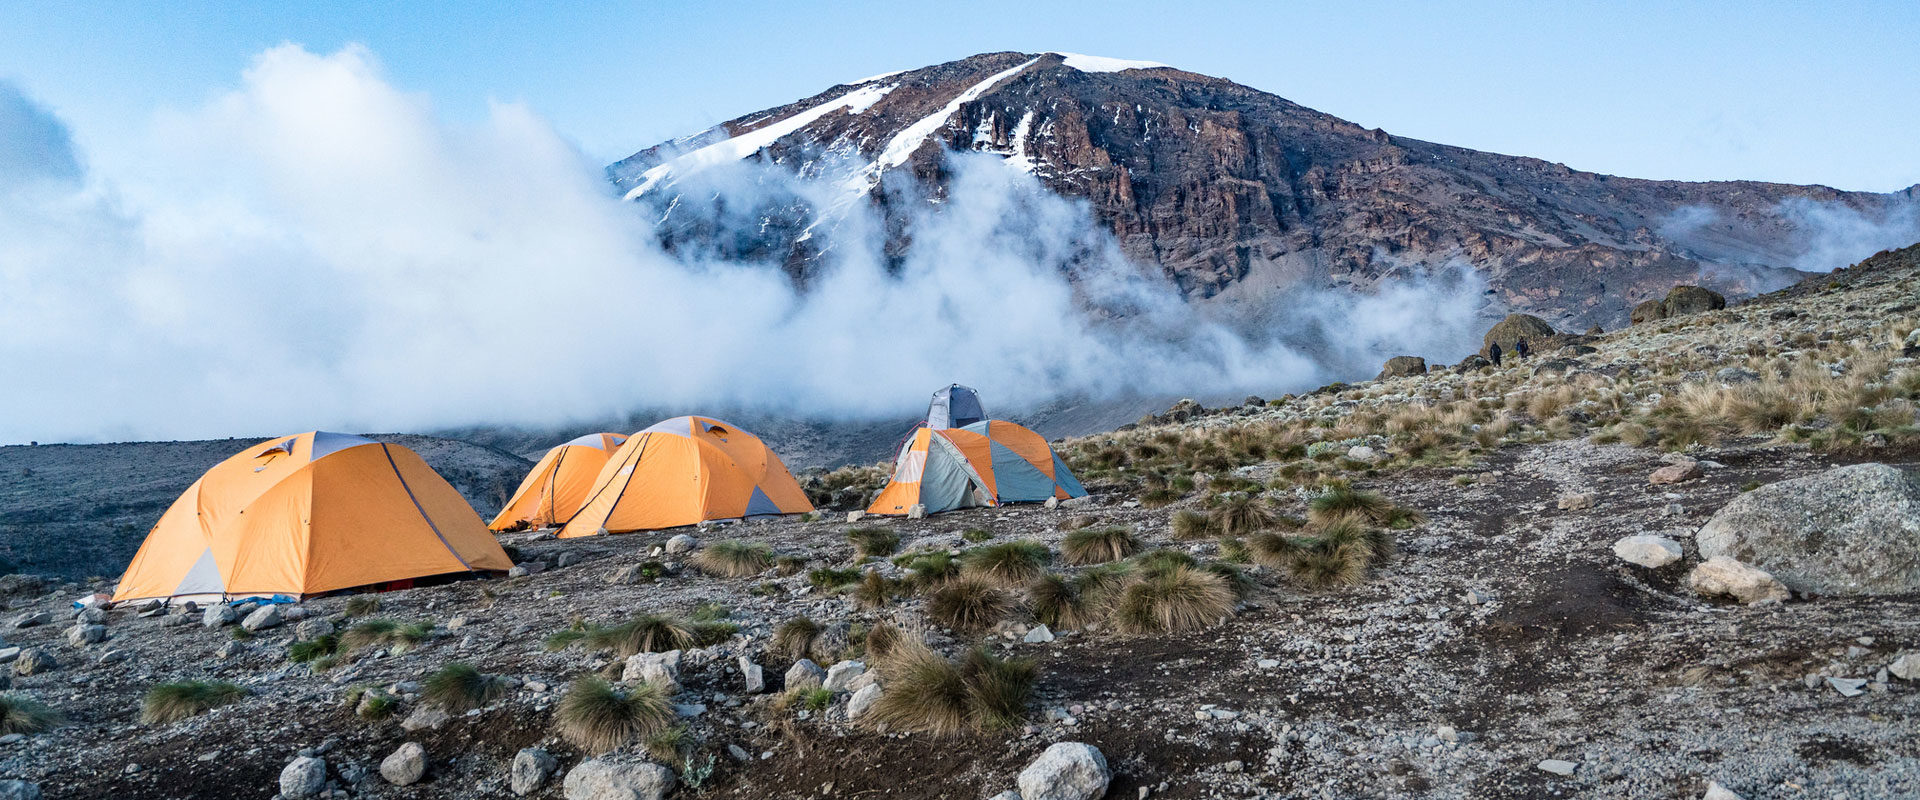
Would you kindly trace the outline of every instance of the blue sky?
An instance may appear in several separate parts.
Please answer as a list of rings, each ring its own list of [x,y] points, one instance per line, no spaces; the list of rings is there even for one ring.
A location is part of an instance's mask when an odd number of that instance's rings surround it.
[[[1688,179],[1751,178],[1885,191],[1920,182],[1920,66],[1911,53],[1920,36],[1920,7],[1910,3],[1336,3],[1217,3],[1198,8],[1163,1],[1147,3],[832,3],[615,3],[542,6],[485,2],[68,3],[16,4],[0,19],[0,73],[72,124],[84,151],[105,156],[165,108],[190,108],[232,87],[257,53],[289,40],[323,53],[357,41],[371,48],[395,85],[430,96],[438,113],[453,121],[482,118],[491,99],[525,103],[597,160],[611,160],[657,141],[813,93],[840,81],[996,50],[1059,50],[1151,60],[1229,78],[1343,117],[1408,136],[1565,162],[1577,168],[1641,177]]]

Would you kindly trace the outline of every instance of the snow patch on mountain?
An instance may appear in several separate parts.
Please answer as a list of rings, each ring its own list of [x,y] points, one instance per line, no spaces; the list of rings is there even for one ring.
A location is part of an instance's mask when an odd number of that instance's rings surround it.
[[[893,84],[882,86],[865,86],[781,120],[680,155],[645,171],[639,184],[624,196],[629,200],[640,197],[657,185],[719,165],[736,161],[756,153],[782,138],[835,111],[845,109],[850,113],[858,114],[866,111],[898,85]]]
[[[1126,70],[1143,69],[1173,68],[1169,65],[1150,61],[1117,59],[1106,57],[1054,51],[1054,54],[1062,56],[1064,65],[1083,72],[1096,73],[1121,72]]]
[[[886,72],[852,81],[847,82],[843,85],[860,85],[886,79],[906,72],[909,70],[896,70],[894,71]]]
[[[1010,68],[994,74],[962,91],[936,112],[920,119],[903,129],[888,141],[874,162],[848,179],[847,188],[862,193],[870,189],[883,171],[903,164],[930,137],[943,126],[966,103],[977,99],[995,86],[1019,73],[1038,61],[1037,57]]]

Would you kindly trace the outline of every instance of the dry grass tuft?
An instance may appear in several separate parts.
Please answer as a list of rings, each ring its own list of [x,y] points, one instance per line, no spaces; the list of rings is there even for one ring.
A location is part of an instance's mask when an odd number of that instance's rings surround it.
[[[809,657],[822,630],[820,625],[806,616],[797,616],[784,621],[776,628],[768,648],[769,652],[793,661]]]
[[[1215,538],[1219,533],[1209,515],[1194,510],[1182,510],[1174,514],[1170,521],[1170,530],[1175,540],[1188,541]]]
[[[1061,545],[1063,558],[1068,564],[1085,565],[1120,560],[1132,555],[1140,546],[1139,540],[1127,529],[1117,526],[1095,528],[1084,528],[1068,534]]]
[[[422,702],[454,714],[485,706],[505,696],[509,690],[506,682],[498,677],[481,673],[476,667],[463,662],[454,662],[446,665],[422,681]]]
[[[194,716],[216,707],[228,705],[246,696],[247,692],[243,687],[228,682],[191,680],[156,685],[147,691],[142,700],[141,721],[147,724],[166,724]]]
[[[617,625],[602,627],[588,627],[582,640],[593,650],[612,649],[618,657],[624,658],[643,652],[663,652],[690,647],[697,637],[685,622],[676,618],[652,614],[643,614]]]
[[[1220,536],[1244,536],[1264,530],[1275,523],[1276,515],[1270,504],[1257,495],[1247,492],[1230,492],[1220,496],[1217,505],[1212,509],[1211,518],[1213,530]]]
[[[893,554],[899,543],[899,536],[887,528],[868,527],[849,529],[846,533],[847,540],[855,549],[856,558],[883,557]]]
[[[1013,601],[1007,593],[991,583],[973,578],[961,578],[944,584],[930,595],[926,607],[927,615],[937,622],[956,631],[975,632],[991,627],[1013,610]]]
[[[690,559],[694,566],[707,574],[720,577],[743,577],[761,574],[773,565],[774,557],[771,548],[764,544],[735,540],[727,540],[712,543],[698,550]]]
[[[918,641],[904,640],[884,659],[875,664],[887,689],[867,714],[867,721],[893,729],[951,736],[967,730],[1003,729],[1017,725],[1025,713],[1037,672],[1031,663],[1023,659],[999,659],[983,649],[974,649],[957,661],[948,660]]]
[[[58,711],[32,698],[15,694],[0,694],[0,735],[22,734],[29,735],[51,730],[65,723],[65,716]]]
[[[1136,634],[1181,632],[1210,626],[1232,613],[1236,600],[1235,591],[1221,575],[1187,566],[1177,566],[1169,569],[1147,573],[1121,590],[1113,615],[1116,627],[1123,632]]]
[[[979,546],[962,555],[962,575],[1008,588],[1023,587],[1043,574],[1051,555],[1047,547],[1038,541],[1023,540]]]
[[[674,718],[674,709],[665,690],[655,684],[643,683],[623,692],[601,677],[583,677],[573,682],[555,710],[555,723],[562,738],[590,754],[601,754],[621,747],[638,738],[649,736],[667,727]]]

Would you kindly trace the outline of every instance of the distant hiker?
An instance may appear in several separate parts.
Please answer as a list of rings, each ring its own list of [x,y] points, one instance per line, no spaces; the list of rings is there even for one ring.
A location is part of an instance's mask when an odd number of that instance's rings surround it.
[[[1525,338],[1520,338],[1516,341],[1515,348],[1515,353],[1518,358],[1523,359],[1528,357],[1529,349]]]
[[[1496,342],[1489,346],[1488,355],[1493,365],[1498,366],[1502,363],[1502,350]]]

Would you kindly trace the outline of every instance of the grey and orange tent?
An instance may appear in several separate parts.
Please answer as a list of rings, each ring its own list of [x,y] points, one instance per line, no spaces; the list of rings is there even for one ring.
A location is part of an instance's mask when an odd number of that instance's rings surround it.
[[[677,527],[713,520],[807,512],[814,510],[802,489],[780,459],[759,438],[728,423],[708,417],[684,416],[662,421],[630,436],[601,469],[582,509],[569,520],[558,535],[563,538]]]
[[[562,525],[584,505],[600,472],[614,452],[626,441],[627,435],[612,433],[595,433],[581,436],[550,449],[532,469],[509,501],[488,527],[495,531],[504,531],[524,526],[538,528]]]
[[[1051,498],[1064,499],[1088,494],[1041,435],[1018,424],[1000,420],[984,420],[956,428],[918,427],[897,455],[893,477],[866,511],[875,515],[903,515],[916,505],[923,505],[926,513],[1015,502],[1041,502]]]
[[[112,600],[222,600],[233,597],[282,595],[297,599],[337,590],[380,585],[448,574],[509,570],[513,564],[466,500],[411,449],[347,434],[310,432],[257,443],[208,470],[177,499],[151,530],[119,582]]]

